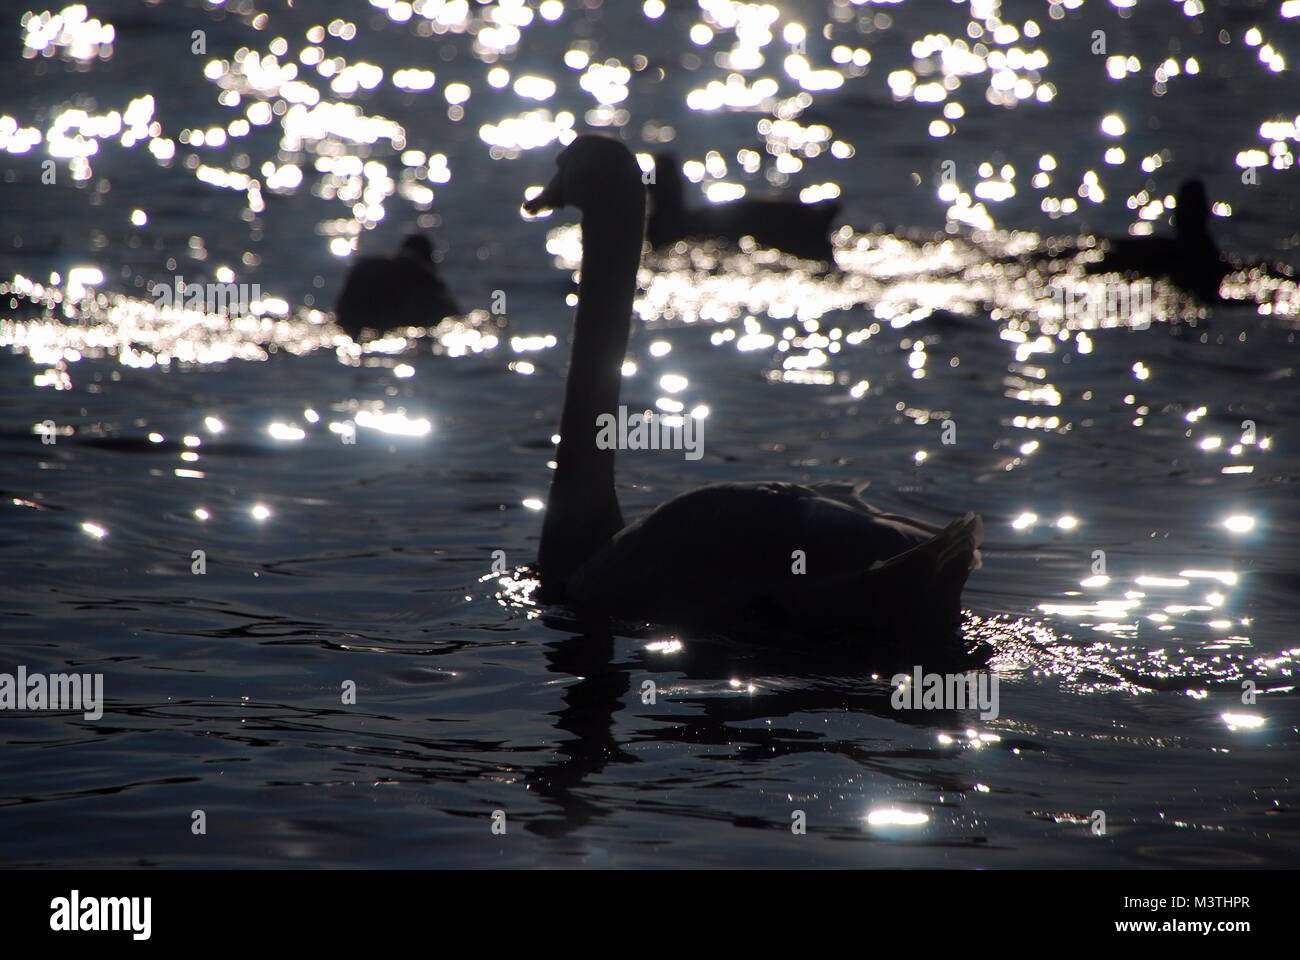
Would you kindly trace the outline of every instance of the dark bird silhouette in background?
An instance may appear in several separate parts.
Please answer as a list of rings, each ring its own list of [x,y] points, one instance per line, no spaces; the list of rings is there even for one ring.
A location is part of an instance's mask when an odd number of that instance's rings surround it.
[[[656,249],[686,239],[717,238],[733,242],[750,235],[760,247],[779,249],[804,259],[835,265],[829,234],[831,221],[839,211],[839,202],[827,201],[812,204],[780,199],[742,199],[732,202],[688,208],[684,202],[684,184],[680,166],[672,154],[660,154],[655,157],[654,179],[649,185],[650,207],[647,236]]]
[[[363,330],[370,329],[380,333],[399,326],[431,326],[446,317],[460,314],[459,306],[438,275],[432,256],[433,248],[428,238],[421,234],[411,234],[404,239],[397,254],[390,258],[376,257],[361,259],[350,270],[335,307],[335,322],[355,341],[360,341]]]
[[[1167,277],[1179,287],[1206,302],[1220,301],[1219,286],[1229,269],[1209,232],[1208,223],[1210,208],[1204,183],[1200,179],[1185,180],[1178,189],[1174,215],[1175,237],[1130,237],[1109,239],[1109,250],[1101,261],[1087,264],[1086,272],[1092,274],[1115,272],[1153,277]]]

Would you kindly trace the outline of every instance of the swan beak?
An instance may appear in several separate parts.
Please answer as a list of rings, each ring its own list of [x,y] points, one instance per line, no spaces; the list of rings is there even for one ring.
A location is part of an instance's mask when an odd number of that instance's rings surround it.
[[[564,206],[564,200],[558,174],[540,193],[524,202],[522,209],[528,217],[538,217],[549,213]]]

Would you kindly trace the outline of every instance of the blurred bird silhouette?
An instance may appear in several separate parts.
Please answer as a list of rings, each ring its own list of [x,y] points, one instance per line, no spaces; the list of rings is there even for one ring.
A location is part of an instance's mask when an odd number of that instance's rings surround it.
[[[381,333],[398,326],[431,326],[446,317],[460,313],[459,306],[438,275],[432,256],[433,248],[428,238],[421,234],[411,234],[404,239],[397,254],[391,258],[373,257],[360,260],[350,270],[335,306],[335,321],[355,342],[360,340],[365,329]]]
[[[1084,270],[1091,274],[1115,272],[1153,277],[1167,277],[1176,285],[1207,303],[1220,301],[1219,286],[1228,268],[1208,230],[1209,205],[1205,185],[1200,179],[1183,181],[1178,190],[1174,215],[1175,237],[1130,237],[1109,239],[1109,248],[1101,261],[1087,264]]]
[[[780,199],[742,199],[732,202],[687,208],[684,202],[684,185],[680,166],[670,153],[655,156],[654,176],[649,184],[650,206],[647,235],[652,245],[657,248],[685,239],[717,238],[733,242],[750,235],[760,247],[779,249],[804,259],[835,265],[829,234],[831,221],[839,211],[839,202],[827,201],[812,204]]]

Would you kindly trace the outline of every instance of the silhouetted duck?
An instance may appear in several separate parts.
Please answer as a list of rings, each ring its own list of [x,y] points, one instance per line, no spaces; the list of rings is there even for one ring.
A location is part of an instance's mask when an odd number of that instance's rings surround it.
[[[360,341],[363,329],[371,329],[380,333],[399,326],[432,326],[445,317],[460,314],[460,308],[439,277],[432,259],[432,244],[423,234],[411,234],[404,239],[396,256],[389,258],[365,258],[356,263],[349,272],[335,308],[335,322],[355,341]]]
[[[821,646],[846,643],[868,656],[901,650],[905,656],[938,657],[958,652],[961,591],[977,561],[983,523],[971,512],[938,530],[910,518],[883,513],[861,502],[853,485],[770,482],[713,483],[679,495],[626,526],[614,487],[614,444],[600,441],[599,423],[616,419],[641,255],[646,195],[636,161],[624,145],[610,137],[577,136],[557,160],[559,171],[544,191],[523,205],[529,215],[569,205],[581,210],[583,257],[555,468],[546,505],[538,556],[543,600],[594,614],[707,631],[744,640]]]
[[[718,238],[734,242],[750,235],[760,247],[779,249],[801,258],[835,265],[829,234],[831,221],[839,209],[839,202],[825,201],[812,204],[780,199],[743,199],[732,202],[688,208],[684,202],[684,184],[679,164],[671,154],[656,155],[653,181],[649,184],[650,206],[647,237],[656,249],[684,239]]]
[[[1167,277],[1175,284],[1206,302],[1220,301],[1219,286],[1228,269],[1208,229],[1209,206],[1205,185],[1198,179],[1183,181],[1179,188],[1174,215],[1175,237],[1131,237],[1110,239],[1108,252],[1100,262],[1088,264],[1085,269],[1090,274],[1113,272],[1136,274],[1152,277]]]

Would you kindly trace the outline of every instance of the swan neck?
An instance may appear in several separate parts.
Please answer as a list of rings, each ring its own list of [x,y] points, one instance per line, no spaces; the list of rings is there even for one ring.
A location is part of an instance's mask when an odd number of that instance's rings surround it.
[[[1196,220],[1189,216],[1185,218],[1175,216],[1175,227],[1177,236],[1184,244],[1203,244],[1209,240],[1208,225],[1204,219]]]
[[[617,415],[624,362],[635,295],[645,216],[644,192],[638,189],[634,199],[584,212],[582,224],[583,259],[557,454],[539,551],[544,593],[548,598],[563,597],[564,584],[574,570],[608,542],[624,525],[614,486],[614,450],[597,447],[597,419],[603,414]]]

